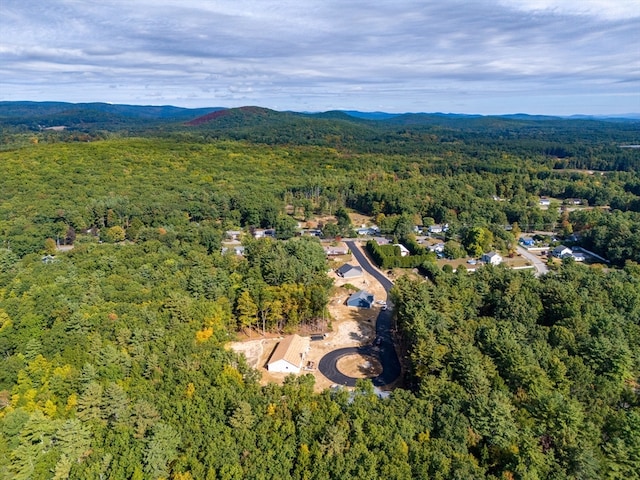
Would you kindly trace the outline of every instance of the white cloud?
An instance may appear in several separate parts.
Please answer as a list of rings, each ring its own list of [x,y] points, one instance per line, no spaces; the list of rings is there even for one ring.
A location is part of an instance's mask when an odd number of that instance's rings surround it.
[[[527,105],[538,105],[532,95],[567,96],[566,109],[577,105],[568,98],[598,97],[613,110],[633,108],[633,92],[638,92],[640,28],[638,1],[509,0],[468,2],[463,1],[385,0],[379,2],[334,0],[205,2],[190,0],[105,0],[99,3],[63,0],[4,0],[0,26],[0,99],[104,100],[107,94],[115,101],[182,102],[191,106],[218,105],[230,101],[293,109],[302,104],[316,110],[352,105],[348,108],[372,109],[380,105],[394,106],[393,110],[429,110],[437,102],[471,108],[488,108],[479,99],[488,95],[507,110],[525,111]]]
[[[520,10],[528,12],[551,12],[566,15],[587,15],[602,18],[611,19],[640,18],[640,0],[500,0],[500,4]]]

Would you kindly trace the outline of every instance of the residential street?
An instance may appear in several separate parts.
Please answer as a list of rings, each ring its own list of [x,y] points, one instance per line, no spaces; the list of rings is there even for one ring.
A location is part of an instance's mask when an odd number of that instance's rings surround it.
[[[401,372],[401,366],[394,346],[391,332],[392,314],[391,310],[381,310],[377,318],[376,329],[377,336],[380,340],[380,344],[375,346],[371,345],[338,349],[328,353],[320,360],[318,367],[319,371],[328,378],[340,385],[354,386],[357,379],[343,374],[338,369],[336,365],[339,359],[347,355],[357,354],[377,356],[383,369],[380,375],[372,379],[374,386],[382,386],[390,384],[398,378]],[[347,245],[364,270],[371,274],[383,286],[387,293],[393,285],[390,281],[371,265],[367,256],[350,240]]]

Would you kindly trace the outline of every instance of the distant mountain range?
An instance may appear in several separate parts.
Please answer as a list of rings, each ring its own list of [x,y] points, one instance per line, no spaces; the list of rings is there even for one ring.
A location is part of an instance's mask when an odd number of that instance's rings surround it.
[[[256,106],[233,108],[216,107],[191,109],[172,106],[142,106],[99,103],[26,102],[0,102],[0,136],[7,134],[47,131],[71,140],[85,141],[89,138],[100,139],[111,133],[128,136],[144,136],[191,135],[204,140],[227,139],[274,145],[279,144],[324,146],[368,153],[382,152],[391,154],[424,153],[430,143],[448,143],[459,148],[460,143],[495,145],[517,139],[533,142],[533,150],[559,152],[558,148],[570,140],[580,139],[584,144],[613,143],[621,145],[636,144],[640,141],[640,115],[630,115],[625,118],[609,118],[578,116],[568,118],[522,114],[491,116],[437,113],[396,113],[351,111],[303,112],[278,111]]]
[[[168,106],[116,105],[105,103],[19,102],[0,102],[0,147],[26,140],[20,135],[41,132],[47,141],[88,141],[105,139],[112,135],[162,138],[186,136],[198,141],[229,140],[271,145],[290,145],[327,147],[349,152],[398,155],[425,155],[429,152],[441,152],[444,144],[454,152],[465,151],[471,158],[481,157],[490,151],[498,151],[516,141],[529,156],[548,155],[562,158],[579,154],[569,150],[567,145],[580,145],[584,148],[614,148],[640,143],[640,115],[631,115],[621,118],[605,118],[588,116],[560,117],[520,114],[492,116],[439,113],[396,113],[351,111],[303,112],[278,111],[256,106],[233,108],[214,107],[193,109]],[[623,156],[635,153],[636,149],[626,148]]]
[[[184,108],[172,106],[145,106],[99,103],[32,102],[28,101],[0,101],[0,124],[24,124],[34,126],[34,123],[44,127],[69,124],[69,127],[106,123],[110,124],[129,123],[133,120],[155,123],[162,122],[183,122],[192,127],[223,119],[229,120],[233,117],[255,116],[264,120],[292,116],[321,119],[342,120],[346,121],[354,119],[395,123],[433,123],[436,119],[463,120],[490,118],[499,118],[507,120],[526,120],[533,121],[567,119],[586,120],[640,120],[640,113],[633,113],[611,116],[574,115],[569,117],[517,114],[490,116],[443,113],[408,113],[364,112],[351,110],[322,112],[280,112],[260,107],[225,108],[221,107],[201,108]]]

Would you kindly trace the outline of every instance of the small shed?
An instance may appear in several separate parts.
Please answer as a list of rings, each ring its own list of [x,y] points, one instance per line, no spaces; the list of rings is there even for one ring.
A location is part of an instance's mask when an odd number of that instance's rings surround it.
[[[294,334],[285,338],[279,342],[267,364],[268,371],[282,373],[292,373],[296,374],[300,373],[304,359],[308,350],[307,346],[307,342],[304,338]]]
[[[347,302],[347,306],[353,307],[364,308],[371,308],[374,302],[374,295],[368,292],[362,290],[353,294],[348,298]]]

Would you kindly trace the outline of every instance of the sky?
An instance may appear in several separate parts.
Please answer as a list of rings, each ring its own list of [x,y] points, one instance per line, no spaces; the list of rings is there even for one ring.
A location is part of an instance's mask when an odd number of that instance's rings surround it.
[[[640,0],[173,0],[0,0],[0,100],[96,102],[193,107],[231,107],[254,105],[280,110],[308,111],[347,110],[398,112],[439,112],[497,114],[519,113],[561,115],[581,114],[602,115],[640,113]]]

